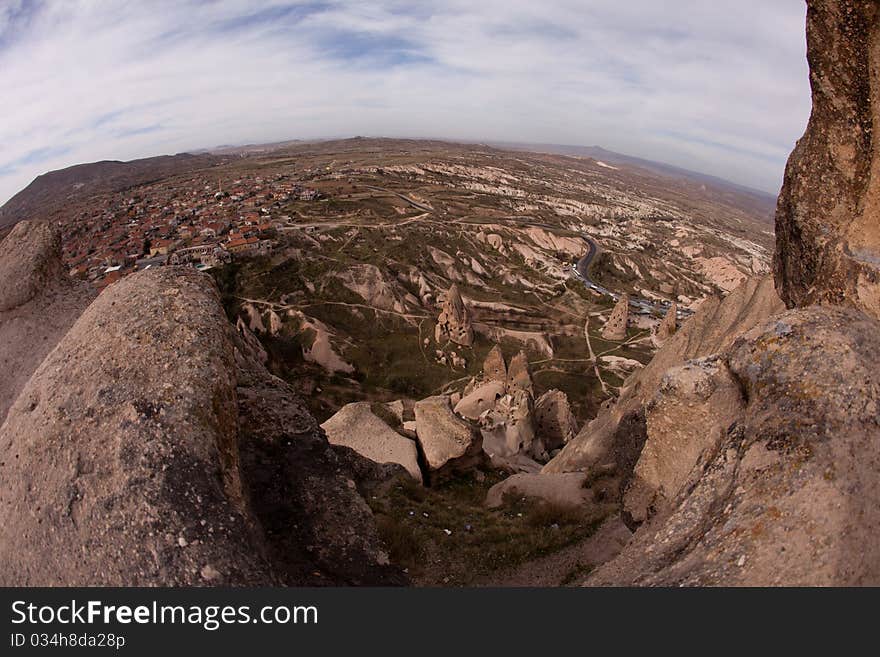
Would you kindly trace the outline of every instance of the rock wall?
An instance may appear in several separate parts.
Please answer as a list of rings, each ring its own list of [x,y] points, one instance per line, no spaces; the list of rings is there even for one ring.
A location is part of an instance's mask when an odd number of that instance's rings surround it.
[[[785,308],[774,289],[772,280],[768,277],[751,277],[725,298],[709,297],[701,305],[697,312],[669,337],[646,367],[636,372],[626,380],[616,403],[602,410],[597,418],[586,425],[542,470],[548,473],[587,470],[616,462],[615,451],[625,461],[635,463],[632,454],[633,449],[641,450],[643,427],[635,432],[631,428],[644,424],[644,406],[651,401],[667,371],[691,359],[703,357],[723,351],[739,336]],[[628,429],[620,431],[620,425],[625,419]]]
[[[880,6],[871,0],[807,0],[807,39],[813,109],[806,131],[789,158],[776,216],[775,280],[781,296],[789,307],[803,307],[814,303],[849,304],[880,318],[880,138],[880,26]]]
[[[649,447],[655,444],[666,449],[665,459],[673,469],[660,479],[675,487],[666,491],[672,504],[642,526],[619,556],[596,571],[587,582],[594,585],[677,585],[819,586],[877,585],[880,581],[880,542],[876,541],[880,518],[880,367],[880,323],[855,310],[818,306],[781,314],[739,338],[717,361],[738,382],[742,397],[731,391],[718,399],[695,400],[693,394],[665,394],[681,408],[690,407],[678,429],[688,434],[680,446],[699,444],[688,460],[693,464],[686,476],[668,451],[676,433],[658,426],[658,433],[649,435],[643,457],[656,462]],[[687,422],[717,411],[719,400],[729,426],[717,432],[711,422]]]

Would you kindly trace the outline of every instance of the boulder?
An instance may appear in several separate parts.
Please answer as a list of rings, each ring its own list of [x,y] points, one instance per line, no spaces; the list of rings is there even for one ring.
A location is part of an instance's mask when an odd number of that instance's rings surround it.
[[[427,398],[416,403],[414,407],[417,437],[429,469],[429,477],[432,484],[451,473],[474,467],[481,462],[482,439],[474,427],[453,413],[448,396],[440,395]]]
[[[587,485],[587,476],[583,473],[566,473],[545,475],[532,473],[520,473],[511,476],[490,488],[485,501],[487,507],[496,508],[502,505],[506,495],[536,499],[555,505],[572,508],[578,508],[593,502],[593,494]]]
[[[629,311],[629,295],[623,294],[614,307],[610,316],[603,328],[601,334],[604,340],[618,341],[622,341],[626,339]]]
[[[572,439],[577,432],[577,422],[571,410],[567,397],[564,392],[553,388],[540,396],[535,403],[533,416],[537,435],[541,438],[544,446],[547,450],[559,449]]]
[[[880,319],[880,155],[877,126],[880,121],[880,107],[875,100],[880,92],[880,78],[875,74],[880,66],[880,51],[874,45],[878,23],[878,3],[854,0],[808,0],[807,5],[807,47],[811,78],[813,109],[805,132],[789,158],[777,208],[774,271],[779,292],[788,307],[801,307],[815,303],[848,304]]]
[[[456,284],[453,284],[448,291],[435,327],[435,342],[442,343],[449,341],[468,347],[473,344],[474,334],[470,316]]]
[[[378,463],[396,463],[404,467],[413,479],[422,482],[422,476],[418,463],[418,450],[415,442],[399,434],[373,413],[369,402],[357,402],[346,405],[321,425],[327,436],[328,441],[333,445],[343,445],[351,448],[366,458]]]

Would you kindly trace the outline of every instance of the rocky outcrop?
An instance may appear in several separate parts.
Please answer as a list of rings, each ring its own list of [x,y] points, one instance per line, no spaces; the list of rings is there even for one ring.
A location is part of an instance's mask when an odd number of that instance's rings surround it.
[[[508,458],[520,455],[525,455],[531,458],[542,458],[545,451],[542,443],[536,437],[533,419],[533,402],[530,393],[524,390],[516,389],[502,397],[487,411],[480,418],[480,425],[483,441],[483,450],[497,467],[506,467]]]
[[[657,351],[651,362],[626,380],[616,403],[603,410],[543,468],[543,472],[557,472],[586,470],[613,462],[612,453],[623,454],[627,462],[631,460],[632,450],[637,448],[636,458],[647,430],[644,424],[644,408],[658,390],[662,378],[669,369],[684,364],[687,360],[717,354],[731,345],[736,338],[785,308],[775,291],[771,277],[751,277],[725,298],[710,297],[703,301],[697,312]],[[621,422],[631,429],[622,432]]]
[[[377,463],[396,463],[404,467],[412,478],[422,483],[422,476],[418,463],[418,450],[415,442],[396,432],[384,421],[373,413],[370,402],[357,402],[346,405],[321,425],[330,444],[350,447],[363,456]]]
[[[880,136],[880,51],[876,46],[880,9],[875,2],[852,0],[808,0],[807,41],[813,109],[807,129],[789,159],[777,209],[774,271],[780,294],[790,308],[817,303],[848,304],[880,319]]]
[[[494,345],[483,362],[482,370],[484,379],[488,381],[498,381],[506,384],[507,378],[507,369],[503,353],[498,345]]]
[[[255,356],[256,351],[228,324],[212,279],[191,269],[166,267],[132,275],[108,288],[93,302],[31,376],[0,429],[0,545],[2,585],[253,585],[343,583],[403,583],[403,575],[389,564],[366,503],[359,494],[349,455],[342,459],[328,444],[318,426],[289,386],[269,374]]]
[[[528,355],[523,351],[519,351],[511,360],[507,372],[507,385],[509,391],[521,390],[527,392],[531,395],[534,393],[534,388],[529,367]]]
[[[463,346],[469,346],[473,344],[474,334],[469,313],[463,301],[457,286],[453,284],[448,291],[435,327],[435,341],[440,344],[450,341]]]
[[[658,392],[647,406],[646,416],[647,438],[624,496],[624,517],[631,527],[640,524],[656,513],[664,512],[706,450],[712,449],[738,416],[744,401],[738,384],[733,378],[722,359],[713,357],[689,361],[684,365],[669,370],[662,380]]]
[[[654,344],[659,347],[669,339],[675,332],[677,328],[677,316],[678,310],[677,303],[673,302],[666,312],[666,314],[658,325],[655,333],[653,337]]]
[[[627,330],[629,310],[629,295],[623,294],[614,307],[610,316],[603,328],[601,334],[604,339],[615,341],[621,341],[625,339]]]
[[[555,388],[546,392],[535,401],[534,418],[537,435],[541,437],[544,447],[549,451],[561,448],[572,439],[577,432],[577,424],[565,393]]]
[[[720,432],[695,420],[716,405],[710,397],[694,402],[686,434],[669,434],[670,426],[649,435],[646,451],[657,439],[672,437],[677,444],[702,445],[697,461],[685,477],[677,467],[657,477],[672,504],[642,526],[620,556],[597,570],[588,583],[622,585],[793,585],[820,586],[877,585],[880,581],[880,542],[876,541],[880,518],[880,425],[877,420],[880,401],[880,323],[855,310],[831,307],[813,307],[781,314],[739,338],[721,358],[744,394],[734,421]],[[683,411],[685,395],[667,402]],[[724,401],[725,412],[737,405]]]
[[[420,303],[415,297],[403,290],[399,286],[388,280],[377,266],[370,264],[361,264],[350,267],[338,275],[339,280],[350,290],[362,298],[367,305],[377,308],[403,314],[407,312],[408,306],[416,306]]]
[[[32,374],[97,294],[87,283],[72,280],[63,269],[59,234],[56,228],[47,223],[23,221],[17,224],[0,244],[0,346],[0,422],[1,425],[11,405]]]
[[[497,403],[506,393],[506,386],[502,381],[491,380],[485,383],[476,386],[474,390],[463,396],[454,409],[456,413],[475,422],[487,411],[494,409]]]
[[[414,409],[417,435],[429,472],[430,483],[435,483],[453,473],[473,467],[481,462],[482,441],[479,432],[470,424],[456,415],[451,408],[449,396],[440,395],[427,398],[416,403]]]

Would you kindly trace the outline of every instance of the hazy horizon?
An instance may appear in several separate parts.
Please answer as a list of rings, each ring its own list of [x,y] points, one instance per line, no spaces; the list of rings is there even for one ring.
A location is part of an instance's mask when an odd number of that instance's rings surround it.
[[[809,116],[810,100],[803,29],[805,9],[802,0],[736,2],[725,8],[692,0],[618,3],[587,1],[469,3],[449,0],[418,8],[393,0],[369,3],[331,2],[161,1],[145,6],[95,1],[12,0],[0,8],[0,83],[8,92],[0,102],[4,120],[0,131],[0,205],[44,172],[99,160],[123,160],[213,148],[221,144],[255,144],[338,135],[413,136],[451,141],[599,146],[606,149],[715,176],[773,194],[779,189],[785,161]]]

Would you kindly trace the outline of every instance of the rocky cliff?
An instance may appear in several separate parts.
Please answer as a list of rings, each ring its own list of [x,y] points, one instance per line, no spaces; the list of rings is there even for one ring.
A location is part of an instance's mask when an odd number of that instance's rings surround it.
[[[880,318],[880,128],[880,33],[878,4],[870,0],[810,0],[807,4],[807,39],[813,107],[807,130],[789,159],[776,217],[775,278],[781,295],[789,308],[824,303],[851,305]]]
[[[644,407],[650,402],[658,388],[664,375],[670,368],[680,365],[690,359],[708,356],[723,350],[739,336],[773,315],[784,310],[784,306],[773,288],[773,281],[768,277],[751,277],[725,298],[709,297],[701,305],[696,314],[682,325],[681,329],[668,338],[647,366],[631,375],[624,384],[617,402],[601,410],[599,416],[583,428],[543,470],[548,473],[586,470],[601,465],[614,465],[627,474],[634,464],[643,443]]]
[[[110,287],[82,313],[27,380],[0,430],[0,585],[388,584],[405,582],[403,575],[388,563],[369,509],[360,493],[371,481],[394,475],[396,470],[368,463],[346,448],[331,448],[319,427],[287,384],[269,375],[260,362],[261,354],[243,326],[238,333],[227,320],[211,278],[186,268],[164,268],[135,274]],[[32,234],[45,235],[43,227],[17,227],[4,243],[4,254],[25,249]]]
[[[595,572],[589,583],[605,585],[876,585],[880,580],[880,427],[877,420],[880,409],[880,324],[857,310],[827,307],[816,307],[780,314],[735,341],[702,376],[715,381],[714,392],[698,401],[680,370],[670,372],[658,408],[649,410],[648,437],[632,482],[642,489],[637,497],[626,502],[646,509],[644,490],[666,486],[671,505],[656,505],[654,520],[643,525],[621,555]],[[724,387],[724,380],[739,384]]]
[[[877,585],[880,581],[880,378],[879,267],[878,161],[874,139],[878,119],[880,11],[876,3],[853,0],[808,0],[808,40],[814,107],[808,130],[790,158],[777,213],[776,286],[788,306],[800,308],[777,314],[772,303],[741,308],[704,337],[715,353],[696,360],[674,362],[676,354],[663,348],[621,402],[639,398],[644,445],[623,488],[623,514],[638,530],[619,556],[599,568],[586,583],[594,585]],[[706,319],[703,310],[666,344],[681,343],[686,333],[705,333],[688,325]],[[726,298],[716,309],[736,309]],[[705,350],[683,349],[690,358]],[[772,315],[743,331],[762,315]]]

